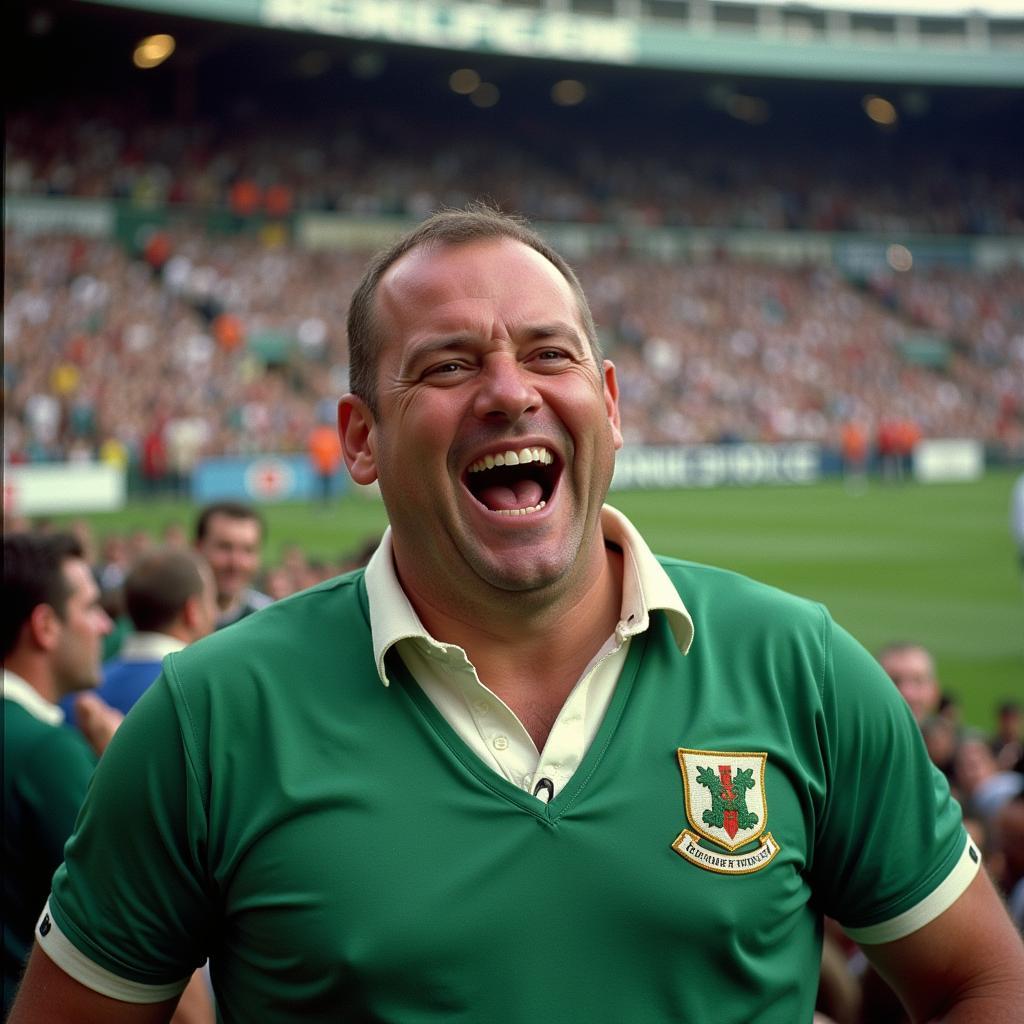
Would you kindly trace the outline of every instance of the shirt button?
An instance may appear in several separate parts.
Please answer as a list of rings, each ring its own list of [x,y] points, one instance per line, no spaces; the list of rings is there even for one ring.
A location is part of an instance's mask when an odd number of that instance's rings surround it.
[[[498,735],[493,738],[492,745],[497,751],[503,751],[507,749],[509,745],[509,741],[507,737],[503,735]]]

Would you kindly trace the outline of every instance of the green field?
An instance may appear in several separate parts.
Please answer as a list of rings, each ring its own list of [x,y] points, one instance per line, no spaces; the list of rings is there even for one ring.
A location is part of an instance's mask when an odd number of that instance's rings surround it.
[[[941,682],[962,701],[965,721],[986,729],[992,727],[994,703],[1011,695],[1024,700],[1024,591],[1008,527],[1012,473],[993,473],[979,483],[942,485],[872,485],[862,494],[849,493],[840,482],[801,487],[615,493],[611,501],[631,517],[658,552],[727,567],[827,604],[835,618],[872,650],[891,640],[909,639],[925,643],[936,655]],[[351,496],[329,509],[294,504],[265,507],[269,528],[267,556],[272,563],[287,543],[299,543],[312,555],[335,559],[384,527],[385,517],[379,502]],[[98,534],[142,526],[156,532],[172,519],[190,524],[194,509],[186,504],[154,503],[92,518]]]

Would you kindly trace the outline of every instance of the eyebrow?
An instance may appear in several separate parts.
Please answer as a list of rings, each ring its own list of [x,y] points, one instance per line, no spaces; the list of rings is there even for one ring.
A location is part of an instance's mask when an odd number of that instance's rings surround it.
[[[530,327],[528,332],[530,337],[535,340],[540,340],[550,337],[560,337],[567,338],[575,344],[581,353],[587,352],[590,348],[589,344],[576,327],[570,323],[563,321],[553,321],[548,323]]]
[[[420,342],[414,341],[405,349],[399,370],[404,374],[421,361],[439,353],[450,351],[457,352],[474,348],[478,342],[478,336],[471,332],[465,331],[446,334]],[[581,356],[590,351],[589,343],[575,326],[565,321],[558,320],[524,327],[521,332],[529,342],[542,341],[548,338],[564,338],[571,342]]]

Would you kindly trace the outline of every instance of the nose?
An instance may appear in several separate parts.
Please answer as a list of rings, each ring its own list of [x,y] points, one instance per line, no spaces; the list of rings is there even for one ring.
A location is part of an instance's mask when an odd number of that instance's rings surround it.
[[[525,415],[537,410],[542,403],[541,395],[532,382],[530,373],[510,354],[503,353],[494,355],[487,360],[477,379],[478,386],[474,401],[474,413],[481,419],[515,422]]]
[[[114,629],[115,623],[105,610],[101,609],[97,609],[98,623],[98,632],[100,636],[105,636],[111,633]]]

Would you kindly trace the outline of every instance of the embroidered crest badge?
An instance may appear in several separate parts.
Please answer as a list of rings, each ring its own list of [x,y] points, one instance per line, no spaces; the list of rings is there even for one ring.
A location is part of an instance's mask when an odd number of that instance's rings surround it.
[[[767,813],[764,779],[767,753],[708,751],[679,748],[677,754],[683,780],[686,812],[690,828],[684,829],[672,844],[674,850],[690,862],[707,870],[730,874],[747,874],[766,867],[780,850],[770,831],[766,833]],[[725,850],[709,850],[700,844],[701,838]],[[744,849],[756,841],[759,845],[752,849]]]

